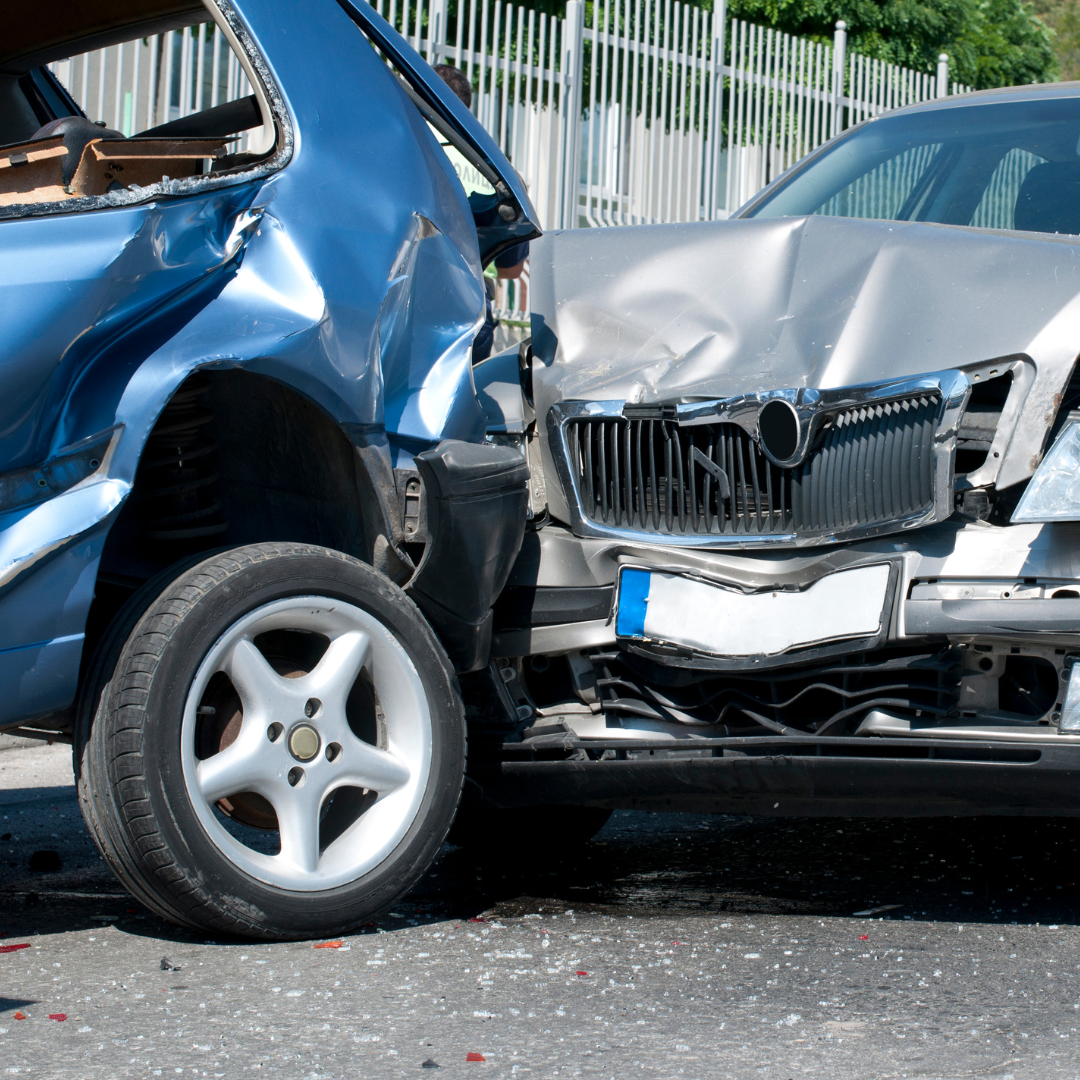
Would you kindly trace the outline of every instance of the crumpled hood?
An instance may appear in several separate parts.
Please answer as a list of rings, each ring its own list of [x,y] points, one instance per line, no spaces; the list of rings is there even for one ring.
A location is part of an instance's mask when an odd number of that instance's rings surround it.
[[[1080,239],[996,232],[929,224],[814,217],[568,231],[548,235],[534,245],[531,269],[535,400],[539,417],[560,400],[686,401],[780,388],[844,386],[920,374],[1006,356],[1029,355],[1037,371],[1021,421],[1041,421],[1064,386],[1080,346]],[[1014,467],[1011,482],[1030,474],[1030,460]]]
[[[926,372],[1026,351],[1043,327],[1080,292],[1080,242],[1075,238],[1012,235],[935,225],[813,217],[569,231],[537,241],[531,267],[534,321],[535,382],[557,399],[692,400],[774,388],[840,386]],[[1080,345],[1080,322],[1072,357]]]

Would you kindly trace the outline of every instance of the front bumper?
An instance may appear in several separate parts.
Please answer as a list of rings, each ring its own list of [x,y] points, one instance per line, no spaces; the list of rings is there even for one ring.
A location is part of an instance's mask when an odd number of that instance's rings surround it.
[[[1051,736],[1037,744],[905,739],[901,742],[862,738],[785,738],[714,739],[691,750],[668,750],[645,743],[617,745],[615,759],[600,759],[593,741],[535,752],[515,743],[470,764],[469,800],[481,806],[506,808],[557,804],[588,805],[654,811],[829,817],[841,816],[908,817],[989,815],[1004,816],[1080,816],[1080,739]]]
[[[500,604],[509,607],[517,589],[529,594],[531,610],[559,610],[559,596],[611,597],[621,567],[636,567],[685,574],[748,590],[807,587],[836,571],[886,562],[896,567],[895,597],[879,644],[899,644],[931,638],[1019,638],[1076,647],[1080,626],[1080,522],[999,527],[954,519],[913,532],[825,549],[776,552],[672,549],[646,543],[574,536],[556,525],[543,530],[516,565]],[[521,619],[497,624],[492,654],[502,656],[562,653],[616,643],[614,606],[605,614],[591,610],[589,618],[524,625]],[[947,599],[926,599],[925,584]],[[773,665],[792,662],[780,655]]]

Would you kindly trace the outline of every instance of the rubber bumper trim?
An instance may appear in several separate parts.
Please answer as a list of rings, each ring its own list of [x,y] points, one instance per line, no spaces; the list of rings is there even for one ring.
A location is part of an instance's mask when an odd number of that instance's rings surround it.
[[[493,621],[492,607],[505,584],[522,543],[527,514],[529,468],[523,456],[515,448],[446,440],[415,458],[424,485],[431,540],[422,562],[407,590],[439,636],[458,672],[479,670],[488,663]]]
[[[1002,633],[1029,633],[1074,634],[1080,625],[1080,599],[1035,599],[981,600],[977,599],[933,600],[906,600],[904,607],[905,632],[909,635],[960,635]]]
[[[757,753],[703,751],[697,756],[658,750],[632,760],[591,760],[584,755],[563,760],[481,760],[470,767],[470,799],[479,805],[505,808],[555,804],[588,805],[640,810],[792,816],[920,817],[953,815],[1042,816],[1080,816],[1080,747],[983,743],[935,743],[918,740],[843,740],[836,743],[863,742],[866,746],[821,747],[822,753],[812,755],[804,745],[786,754],[780,746],[764,747]]]

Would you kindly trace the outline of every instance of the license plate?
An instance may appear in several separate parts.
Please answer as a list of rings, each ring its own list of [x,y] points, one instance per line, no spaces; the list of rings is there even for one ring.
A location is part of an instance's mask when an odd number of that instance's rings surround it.
[[[627,567],[620,572],[616,628],[617,637],[685,647],[711,655],[729,657],[777,655],[795,648],[876,635],[882,628],[891,568],[883,564],[835,572],[800,590],[776,590],[748,593],[736,588],[678,574]]]

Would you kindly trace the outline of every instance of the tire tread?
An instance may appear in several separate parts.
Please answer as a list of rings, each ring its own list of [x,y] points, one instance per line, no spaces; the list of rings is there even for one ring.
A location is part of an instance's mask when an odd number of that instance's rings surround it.
[[[143,729],[154,676],[175,634],[206,595],[251,568],[274,558],[317,555],[360,566],[365,565],[340,552],[300,543],[264,543],[220,553],[200,562],[194,559],[167,583],[162,575],[141,588],[107,629],[88,670],[76,724],[75,757],[79,801],[90,832],[110,868],[130,892],[151,910],[184,926],[281,941],[303,936],[284,927],[269,927],[235,909],[175,861],[154,815],[143,748]],[[420,627],[449,672],[450,665],[440,644],[417,610]],[[383,594],[397,603],[404,595],[387,579],[381,580]],[[453,805],[457,806],[465,774],[462,767]],[[461,703],[453,681],[454,701],[460,718]],[[387,896],[384,907],[396,900],[396,892]],[[414,881],[426,868],[426,864],[410,876]],[[435,851],[445,838],[448,821]]]

